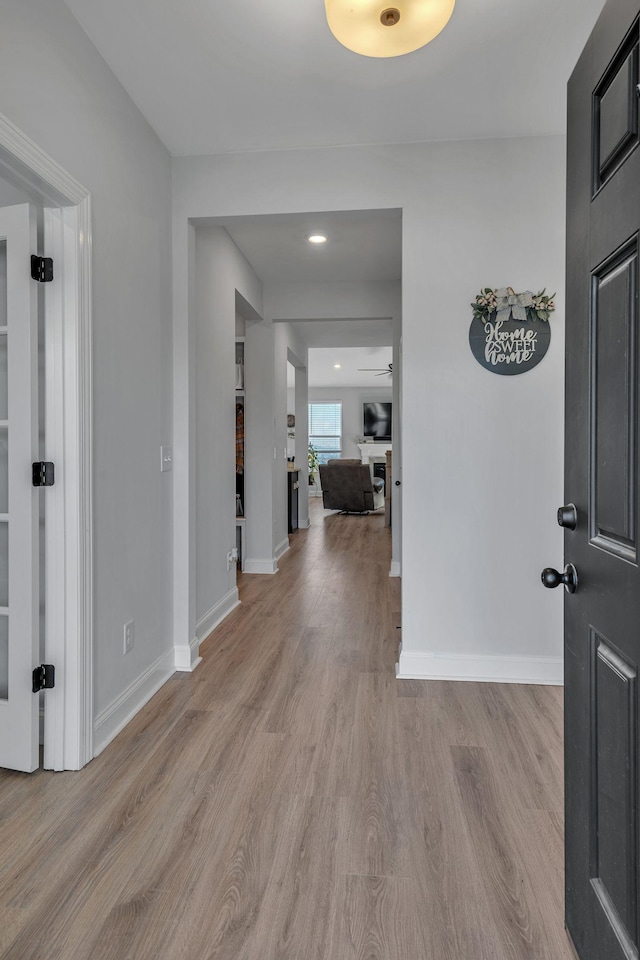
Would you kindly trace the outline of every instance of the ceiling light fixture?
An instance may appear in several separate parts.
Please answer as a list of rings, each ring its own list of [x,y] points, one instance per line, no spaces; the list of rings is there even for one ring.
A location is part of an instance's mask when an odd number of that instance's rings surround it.
[[[392,6],[384,7],[384,0],[325,0],[325,7],[328,24],[336,39],[347,48],[359,54],[378,58],[399,56],[421,48],[432,40],[444,29],[453,12],[455,0],[399,0]]]
[[[315,244],[324,244],[327,240],[327,236],[320,234],[312,234],[307,237],[308,242]]]
[[[341,364],[337,363],[333,365],[335,369],[339,369],[341,368]]]

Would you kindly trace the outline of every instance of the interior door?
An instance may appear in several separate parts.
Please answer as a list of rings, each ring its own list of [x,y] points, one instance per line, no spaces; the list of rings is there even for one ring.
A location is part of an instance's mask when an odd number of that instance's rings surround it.
[[[38,492],[32,485],[32,464],[37,458],[37,284],[30,278],[30,256],[36,249],[36,226],[34,210],[27,204],[0,209],[0,766],[30,772],[39,765],[39,698],[32,693],[32,672],[38,661]]]
[[[565,528],[565,561],[577,570],[577,589],[565,596],[566,768],[566,925],[582,960],[627,960],[638,957],[639,830],[638,825],[638,672],[640,661],[640,581],[638,548],[640,419],[639,398],[638,264],[640,219],[640,151],[638,147],[639,0],[609,0],[570,80],[568,94],[568,179],[566,443],[565,507],[558,519]],[[572,587],[572,571],[565,568],[565,585]]]

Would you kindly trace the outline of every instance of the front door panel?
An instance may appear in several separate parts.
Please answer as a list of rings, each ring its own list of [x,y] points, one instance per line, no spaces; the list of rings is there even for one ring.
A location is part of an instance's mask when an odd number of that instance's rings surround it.
[[[630,960],[638,957],[639,828],[638,821],[638,665],[640,661],[640,585],[638,549],[640,417],[639,396],[638,264],[640,221],[640,151],[638,147],[640,5],[637,0],[609,0],[569,83],[568,164],[566,431],[566,503],[575,502],[579,519],[575,530],[565,530],[565,562],[576,565],[579,581],[577,593],[565,597],[566,891],[567,926],[582,960]]]
[[[637,560],[636,527],[636,493],[638,485],[636,439],[638,431],[637,414],[637,360],[636,337],[638,314],[637,268],[638,264],[638,238],[637,233],[592,274],[591,385],[592,405],[590,446],[591,450],[589,515],[591,522],[591,542],[604,550],[633,562]]]
[[[638,939],[638,867],[637,848],[638,826],[637,788],[638,778],[637,751],[637,671],[635,666],[601,636],[592,630],[591,642],[592,728],[593,733],[590,765],[593,775],[591,805],[591,882],[601,908],[622,943],[630,943],[637,951]]]

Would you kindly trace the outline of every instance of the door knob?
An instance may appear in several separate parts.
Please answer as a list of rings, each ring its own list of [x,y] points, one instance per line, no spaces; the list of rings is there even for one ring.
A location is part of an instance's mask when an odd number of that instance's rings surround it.
[[[571,530],[575,530],[577,523],[577,507],[572,503],[562,506],[557,510],[557,521],[560,526]]]
[[[397,480],[396,479],[395,484],[396,486],[400,486],[401,485],[401,481]]]
[[[546,568],[542,571],[541,578],[543,585],[547,588],[555,588],[563,583],[567,592],[572,593],[576,591],[578,584],[578,576],[577,571],[574,565],[570,563],[566,565],[563,574],[553,568]]]

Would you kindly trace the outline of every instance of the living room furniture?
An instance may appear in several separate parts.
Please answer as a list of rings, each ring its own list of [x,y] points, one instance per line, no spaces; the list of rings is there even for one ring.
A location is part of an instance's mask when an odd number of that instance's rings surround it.
[[[384,506],[384,480],[372,477],[371,467],[355,459],[335,459],[319,466],[324,508],[338,510],[344,513],[364,513]]]
[[[378,462],[385,463],[386,456],[386,452],[392,450],[392,443],[381,442],[360,443],[357,445],[361,455],[361,459],[363,463]]]

